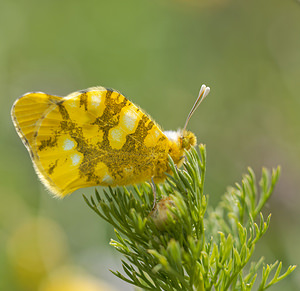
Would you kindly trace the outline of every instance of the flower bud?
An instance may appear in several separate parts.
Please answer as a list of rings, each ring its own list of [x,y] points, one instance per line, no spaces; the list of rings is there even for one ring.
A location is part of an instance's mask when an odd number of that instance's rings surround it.
[[[158,230],[163,231],[165,230],[167,226],[171,226],[173,221],[173,223],[174,223],[176,219],[176,215],[170,210],[170,207],[175,208],[176,206],[172,197],[164,197],[157,203],[152,211],[151,211],[149,215],[152,219],[154,223]]]

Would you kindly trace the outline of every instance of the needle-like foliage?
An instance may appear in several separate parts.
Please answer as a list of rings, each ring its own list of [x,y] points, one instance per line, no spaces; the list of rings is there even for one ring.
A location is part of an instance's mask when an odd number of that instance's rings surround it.
[[[265,290],[287,276],[294,270],[295,266],[289,266],[285,273],[281,274],[282,263],[276,262],[270,265],[264,263],[262,258],[257,262],[250,261],[256,246],[269,227],[271,215],[266,218],[262,215],[261,210],[270,197],[280,174],[280,168],[274,169],[270,172],[263,168],[261,179],[257,188],[254,172],[249,167],[248,174],[243,177],[241,184],[237,184],[226,192],[217,207],[207,211],[208,196],[204,194],[204,186],[206,163],[206,150],[204,145],[199,145],[199,153],[193,148],[187,153],[183,169],[177,169],[171,159],[170,164],[173,174],[168,176],[165,184],[155,186],[159,200],[153,210],[153,194],[150,184],[145,184],[128,188],[108,188],[101,197],[96,189],[95,196],[88,199],[84,196],[86,202],[98,215],[114,227],[116,235],[116,240],[112,239],[110,244],[118,251],[124,255],[122,262],[124,272],[111,271],[121,279],[145,290],[195,290],[199,291],[206,290],[252,290],[256,285],[256,290]],[[257,277],[258,272],[262,272],[259,283]]]

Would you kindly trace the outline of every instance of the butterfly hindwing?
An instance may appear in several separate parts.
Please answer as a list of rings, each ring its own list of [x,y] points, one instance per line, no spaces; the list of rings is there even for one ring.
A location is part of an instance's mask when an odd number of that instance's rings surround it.
[[[136,106],[116,91],[106,89],[101,86],[83,91],[75,92],[65,97],[59,97],[41,93],[28,93],[19,98],[15,103],[12,110],[13,119],[19,135],[29,151],[39,177],[50,190],[58,195],[63,196],[74,191],[79,188],[97,185],[124,185],[142,181],[154,175],[155,166],[159,160],[167,161],[169,141],[156,124]],[[163,167],[159,170],[163,172],[167,169]]]

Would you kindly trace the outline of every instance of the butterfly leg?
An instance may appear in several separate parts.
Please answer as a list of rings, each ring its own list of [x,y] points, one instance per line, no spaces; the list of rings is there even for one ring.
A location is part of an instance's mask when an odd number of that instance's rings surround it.
[[[150,184],[152,189],[153,195],[153,205],[152,209],[153,211],[156,205],[156,185],[155,185],[153,177],[152,176]]]

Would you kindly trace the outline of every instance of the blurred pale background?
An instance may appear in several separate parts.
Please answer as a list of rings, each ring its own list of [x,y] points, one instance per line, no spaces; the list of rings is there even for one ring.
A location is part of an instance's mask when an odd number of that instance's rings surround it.
[[[207,147],[208,158],[206,192],[210,194],[210,203],[215,206],[226,187],[241,179],[241,174],[246,172],[247,166],[252,166],[259,177],[262,166],[273,167],[282,165],[282,175],[267,210],[273,213],[270,229],[257,249],[256,256],[264,255],[269,263],[282,259],[284,268],[291,264],[300,264],[299,176],[300,162],[300,2],[293,0],[256,0],[252,1],[232,0],[171,0],[57,1],[29,1],[2,0],[0,4],[0,117],[1,121],[0,206],[0,290],[78,290],[110,290],[102,283],[110,284],[117,290],[132,290],[132,288],[110,274],[109,269],[120,269],[119,256],[107,243],[114,235],[112,228],[100,220],[85,204],[80,194],[93,194],[93,189],[82,190],[63,200],[53,199],[44,189],[34,172],[28,153],[17,136],[10,118],[10,108],[16,98],[27,91],[42,91],[63,96],[73,91],[99,85],[117,89],[147,112],[165,129],[176,129],[182,126],[202,83],[211,87],[211,93],[192,118],[189,127]],[[289,277],[271,290],[300,290],[299,269]]]

